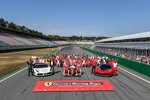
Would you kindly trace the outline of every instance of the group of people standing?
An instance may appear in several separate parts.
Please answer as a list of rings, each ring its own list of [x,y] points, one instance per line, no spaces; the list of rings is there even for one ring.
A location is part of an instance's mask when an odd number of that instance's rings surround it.
[[[28,65],[28,74],[29,76],[32,71],[32,66],[33,68],[34,64],[40,63],[44,63],[54,67],[54,66],[61,67],[71,67],[69,66],[73,65],[79,68],[84,67],[88,67],[92,66],[92,70],[94,70],[96,66],[103,64],[106,64],[108,60],[108,57],[95,55],[96,56],[90,56],[82,54],[68,54],[70,53],[63,54],[61,53],[57,56],[53,54],[48,57],[41,57],[33,56],[28,60],[26,61]]]

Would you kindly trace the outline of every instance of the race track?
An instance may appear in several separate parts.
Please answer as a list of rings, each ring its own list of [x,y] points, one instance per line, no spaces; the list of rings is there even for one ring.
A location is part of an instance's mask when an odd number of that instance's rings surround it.
[[[81,77],[64,77],[62,74],[63,69],[61,68],[55,68],[55,73],[53,76],[41,77],[37,77],[33,76],[29,77],[27,75],[27,70],[25,70],[0,83],[0,100],[150,100],[150,84],[140,79],[135,77],[124,71],[120,69],[119,68],[118,76],[112,77],[102,77],[91,75],[91,68],[82,68],[83,74]],[[77,79],[81,80],[88,79],[97,79],[101,80],[102,79],[109,80],[110,83],[115,87],[115,91],[106,91],[86,92],[40,92],[36,93],[32,92],[32,90],[37,81],[42,80],[68,80],[66,79],[72,80]],[[85,53],[89,55],[91,55],[91,54],[87,52],[80,49],[80,48],[74,47],[76,48],[71,48],[71,53],[75,54],[76,53]],[[150,78],[140,74],[137,74],[136,72],[132,71],[130,71],[148,80],[150,80]],[[69,52],[66,49],[62,49],[61,53],[64,53]],[[119,67],[123,68],[122,66]]]

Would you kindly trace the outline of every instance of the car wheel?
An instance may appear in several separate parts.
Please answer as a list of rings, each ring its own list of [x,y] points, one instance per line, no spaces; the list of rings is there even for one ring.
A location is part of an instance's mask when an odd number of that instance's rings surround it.
[[[117,73],[114,75],[117,76],[119,74]]]
[[[98,76],[98,74],[94,72],[93,72],[95,76]]]
[[[109,75],[109,77],[112,77],[114,75]]]
[[[113,75],[113,72],[112,74],[107,75],[110,77],[114,76]]]

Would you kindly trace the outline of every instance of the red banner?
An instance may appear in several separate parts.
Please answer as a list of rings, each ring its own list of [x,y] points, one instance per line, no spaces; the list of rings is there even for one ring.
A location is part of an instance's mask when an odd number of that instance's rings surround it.
[[[101,90],[108,91],[113,91],[114,89],[114,88],[110,83],[109,81],[105,80],[50,80],[46,81],[38,81],[33,90],[33,92],[45,92],[43,91],[47,92],[45,91],[50,92],[55,92],[59,91],[57,92],[64,91],[103,91]]]

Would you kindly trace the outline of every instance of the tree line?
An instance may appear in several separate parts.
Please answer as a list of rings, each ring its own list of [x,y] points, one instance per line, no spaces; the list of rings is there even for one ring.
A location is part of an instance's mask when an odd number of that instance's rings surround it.
[[[0,26],[4,28],[12,29],[13,30],[22,32],[26,33],[30,33],[30,34],[42,36],[44,34],[41,32],[39,32],[35,30],[30,29],[25,26],[21,26],[16,24],[12,22],[9,22],[5,20],[2,18],[0,18]]]
[[[0,18],[0,27],[1,27],[17,31],[25,33],[29,33],[35,35],[37,35],[50,38],[50,39],[58,41],[94,41],[104,39],[109,37],[100,36],[98,37],[88,37],[84,36],[86,37],[80,36],[66,36],[52,35],[43,35],[43,33],[29,28],[25,26],[18,25],[12,22],[9,22],[5,20],[2,18]]]
[[[96,37],[92,36],[94,37],[80,36],[64,36],[52,35],[48,35],[48,37],[54,39],[54,40],[65,41],[95,41],[108,38],[109,37],[102,36]]]

